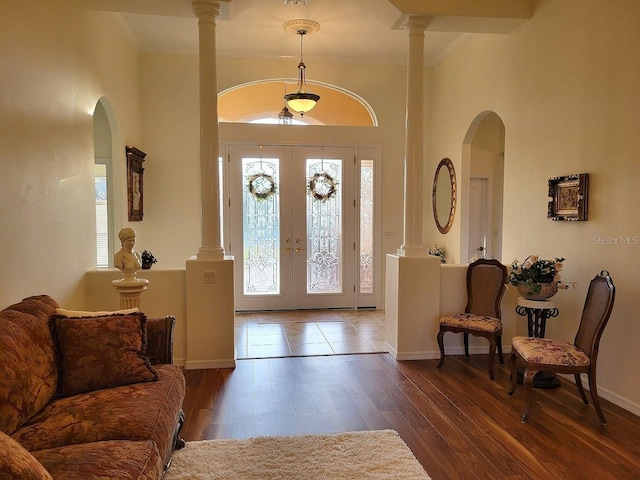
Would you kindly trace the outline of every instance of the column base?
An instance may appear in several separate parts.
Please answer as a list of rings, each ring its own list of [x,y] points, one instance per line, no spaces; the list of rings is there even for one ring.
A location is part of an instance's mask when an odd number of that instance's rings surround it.
[[[147,286],[150,282],[146,279],[138,278],[134,276],[125,276],[124,278],[112,281],[112,285],[120,296],[120,309],[140,308],[141,304],[140,298],[142,293],[147,290]]]

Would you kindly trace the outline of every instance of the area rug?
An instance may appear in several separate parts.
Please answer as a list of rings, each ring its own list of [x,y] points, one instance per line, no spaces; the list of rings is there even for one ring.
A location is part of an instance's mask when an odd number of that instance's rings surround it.
[[[188,442],[185,448],[176,452],[165,480],[340,480],[429,480],[429,476],[397,433],[393,429],[323,435],[312,435],[281,437],[259,437],[243,440],[215,440]]]

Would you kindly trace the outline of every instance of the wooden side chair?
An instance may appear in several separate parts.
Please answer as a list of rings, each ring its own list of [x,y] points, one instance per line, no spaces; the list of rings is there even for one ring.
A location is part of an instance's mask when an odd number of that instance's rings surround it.
[[[497,345],[500,364],[504,364],[501,339],[502,333],[501,310],[501,302],[506,289],[507,279],[507,268],[497,260],[478,259],[468,266],[466,278],[467,296],[467,303],[464,313],[441,317],[437,339],[441,354],[438,369],[442,367],[445,357],[445,351],[443,337],[446,332],[463,333],[465,353],[465,358],[469,360],[469,334],[476,336],[487,338],[489,342],[489,363],[488,368],[490,379],[495,380],[493,369],[495,353]]]
[[[602,424],[606,426],[606,421],[598,399],[596,377],[596,367],[600,338],[611,314],[615,297],[615,287],[607,271],[603,271],[590,282],[579,327],[573,344],[557,340],[517,336],[512,339],[512,352],[510,358],[510,366],[512,385],[507,395],[512,396],[517,386],[516,362],[518,357],[526,364],[523,378],[526,400],[526,408],[521,420],[525,424],[529,417],[532,405],[532,380],[538,371],[553,371],[557,373],[574,374],[576,384],[584,404],[589,405],[582,383],[581,372],[588,375],[590,392],[597,413]]]

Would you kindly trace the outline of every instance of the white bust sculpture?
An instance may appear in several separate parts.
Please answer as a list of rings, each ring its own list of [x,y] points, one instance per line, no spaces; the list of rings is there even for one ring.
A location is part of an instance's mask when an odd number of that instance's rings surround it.
[[[135,231],[131,228],[122,228],[119,232],[118,236],[121,242],[122,247],[114,256],[114,266],[123,272],[126,278],[131,278],[135,277],[136,272],[141,269],[141,261],[140,254],[134,251],[133,247],[135,243]]]

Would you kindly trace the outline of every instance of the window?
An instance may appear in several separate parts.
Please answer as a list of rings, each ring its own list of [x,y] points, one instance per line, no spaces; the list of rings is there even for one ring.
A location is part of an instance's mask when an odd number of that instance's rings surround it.
[[[374,251],[373,247],[374,229],[374,166],[372,160],[361,160],[360,182],[360,293],[373,293],[374,277]]]
[[[95,192],[96,226],[97,267],[109,267],[111,262],[113,248],[110,244],[111,233],[110,223],[109,185],[108,178],[108,165],[105,163],[95,163],[94,168]]]

